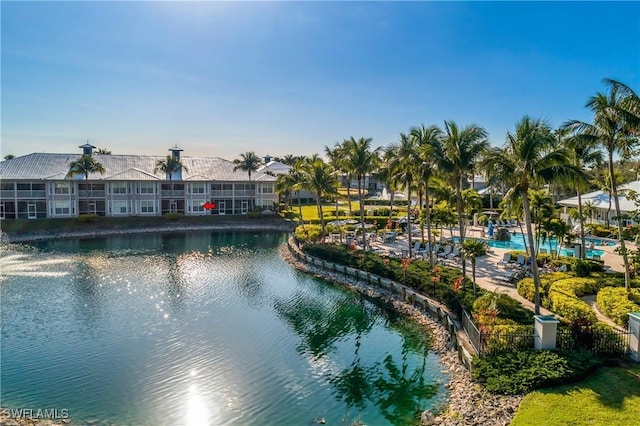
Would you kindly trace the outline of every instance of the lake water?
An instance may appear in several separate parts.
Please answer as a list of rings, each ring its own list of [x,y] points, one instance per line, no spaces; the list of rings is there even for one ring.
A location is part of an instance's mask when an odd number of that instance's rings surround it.
[[[3,407],[67,410],[75,424],[156,425],[311,425],[323,418],[328,425],[361,423],[370,425],[413,424],[415,415],[424,409],[441,407],[449,397],[444,385],[448,380],[436,355],[429,350],[430,332],[380,304],[297,271],[279,257],[278,247],[287,237],[281,233],[224,233],[200,232],[159,235],[138,234],[89,240],[56,240],[29,246],[4,246],[0,252],[1,328],[1,398]]]

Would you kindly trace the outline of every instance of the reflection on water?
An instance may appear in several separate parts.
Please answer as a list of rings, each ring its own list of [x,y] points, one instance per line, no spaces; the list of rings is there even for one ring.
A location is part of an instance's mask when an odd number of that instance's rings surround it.
[[[1,395],[4,406],[67,408],[76,422],[152,425],[210,424],[215,425],[311,424],[317,418],[334,425],[358,420],[366,424],[412,424],[420,411],[441,405],[447,397],[438,357],[429,351],[429,333],[381,305],[294,270],[278,256],[277,247],[286,236],[275,233],[217,233],[202,232],[164,235],[132,235],[90,240],[47,241],[37,245],[37,249],[4,247],[0,250],[2,311]]]

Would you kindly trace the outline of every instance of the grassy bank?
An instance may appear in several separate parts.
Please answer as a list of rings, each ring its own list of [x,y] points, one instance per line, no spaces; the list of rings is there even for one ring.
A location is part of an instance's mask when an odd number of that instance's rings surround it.
[[[640,418],[640,365],[601,368],[586,379],[575,384],[556,387],[533,392],[527,395],[522,402],[510,426],[536,426],[542,424],[547,426],[584,425],[601,426],[624,425],[637,425]]]

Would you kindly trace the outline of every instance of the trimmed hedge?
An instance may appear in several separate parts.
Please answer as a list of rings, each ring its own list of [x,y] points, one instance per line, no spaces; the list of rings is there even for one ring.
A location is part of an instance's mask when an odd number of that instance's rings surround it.
[[[634,288],[631,289],[631,300],[627,299],[626,289],[623,287],[605,287],[598,292],[596,303],[599,309],[608,317],[618,324],[624,326],[628,325],[628,314],[632,312],[640,312],[640,289]]]
[[[98,215],[94,214],[80,214],[77,218],[76,220],[80,223],[96,223],[98,220]]]
[[[487,390],[494,393],[512,395],[524,394],[536,389],[557,385],[580,379],[595,368],[603,364],[601,359],[584,350],[564,351],[559,350],[549,351],[540,351],[530,350],[514,352],[500,353],[482,358],[475,358],[473,362],[472,375],[475,380],[484,385]]]
[[[547,307],[571,322],[581,319],[585,320],[592,324],[597,323],[597,318],[592,308],[585,302],[578,298],[586,294],[596,294],[599,288],[600,281],[593,278],[568,278],[554,282],[549,288]]]

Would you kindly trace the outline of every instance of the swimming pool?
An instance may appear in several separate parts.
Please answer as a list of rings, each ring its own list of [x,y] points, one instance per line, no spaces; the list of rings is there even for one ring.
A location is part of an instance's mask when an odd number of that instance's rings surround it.
[[[513,233],[511,241],[485,240],[490,247],[512,250],[518,250],[525,251],[524,235],[521,233]],[[550,241],[548,240],[541,244],[540,249],[544,249],[547,253],[551,253],[551,250],[555,250],[558,249],[561,256],[576,256],[576,251],[572,248],[557,247],[556,245],[555,238]],[[586,249],[586,258],[601,257],[605,254],[604,250],[592,249]],[[597,244],[594,240],[594,245],[606,245],[604,244]],[[602,241],[600,242],[609,243],[606,241]]]
[[[616,241],[612,241],[599,238],[587,237],[585,237],[585,240],[588,244],[592,242],[596,246],[614,246],[618,243]]]

